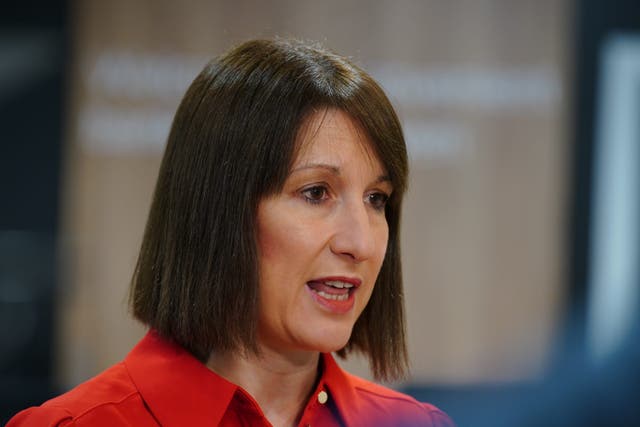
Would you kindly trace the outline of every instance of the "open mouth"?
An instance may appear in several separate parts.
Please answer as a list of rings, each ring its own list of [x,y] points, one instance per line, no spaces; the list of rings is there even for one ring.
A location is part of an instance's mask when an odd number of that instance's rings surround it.
[[[311,281],[307,283],[310,289],[322,297],[328,300],[339,301],[346,301],[351,293],[355,288],[355,284],[337,280],[328,280],[324,281]]]
[[[355,301],[354,293],[360,284],[360,280],[356,279],[331,277],[329,278],[317,279],[307,282],[307,286],[310,291],[311,295],[316,302],[331,312],[342,314],[351,310],[354,305]]]

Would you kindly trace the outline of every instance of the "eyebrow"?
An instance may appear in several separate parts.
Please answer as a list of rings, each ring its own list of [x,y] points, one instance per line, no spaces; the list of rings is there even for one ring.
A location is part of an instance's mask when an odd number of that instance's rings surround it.
[[[308,163],[294,169],[290,172],[293,173],[308,169],[323,169],[327,170],[334,175],[338,176],[342,175],[341,174],[340,168],[333,165],[322,163]],[[391,182],[391,178],[388,174],[378,176],[374,183]]]

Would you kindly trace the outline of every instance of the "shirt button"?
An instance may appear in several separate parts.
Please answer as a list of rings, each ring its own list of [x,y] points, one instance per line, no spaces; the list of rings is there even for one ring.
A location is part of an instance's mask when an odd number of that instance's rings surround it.
[[[320,404],[324,404],[327,402],[328,398],[328,397],[327,393],[323,390],[324,391],[320,391],[317,396],[317,399]]]

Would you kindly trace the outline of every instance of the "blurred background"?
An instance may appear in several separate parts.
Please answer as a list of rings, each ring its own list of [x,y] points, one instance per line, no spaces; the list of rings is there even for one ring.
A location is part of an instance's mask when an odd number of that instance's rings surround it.
[[[261,1],[44,0],[3,3],[0,23],[0,423],[17,411],[68,389],[122,359],[144,333],[144,328],[131,319],[125,302],[165,141],[173,114],[187,86],[210,58],[249,38],[281,36],[316,40],[362,65],[383,85],[400,114],[409,147],[412,175],[403,218],[403,255],[412,377],[392,386],[440,406],[462,426],[640,426],[640,229],[640,4],[633,0],[393,0]],[[351,371],[370,378],[365,361],[355,358],[344,363]]]

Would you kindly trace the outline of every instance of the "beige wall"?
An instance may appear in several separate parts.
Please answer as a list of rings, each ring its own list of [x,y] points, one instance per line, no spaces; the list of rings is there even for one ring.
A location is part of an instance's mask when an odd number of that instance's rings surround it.
[[[347,1],[161,1],[87,0],[74,3],[74,59],[70,83],[72,109],[66,165],[64,223],[64,287],[59,310],[61,318],[60,382],[71,386],[122,358],[144,331],[127,314],[126,296],[170,119],[184,90],[206,61],[232,44],[253,37],[289,36],[317,40],[364,65],[386,87],[404,122],[412,163],[411,187],[405,207],[403,247],[413,380],[445,383],[529,379],[543,372],[562,302],[562,248],[567,137],[568,4],[567,0]],[[358,361],[349,364],[354,371],[366,375],[366,368]]]

